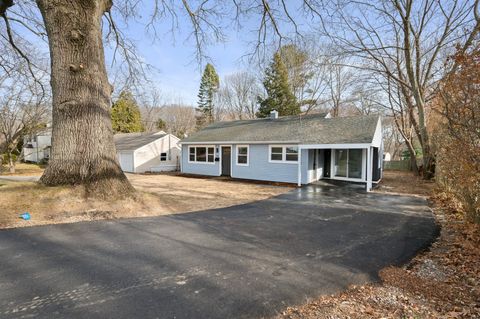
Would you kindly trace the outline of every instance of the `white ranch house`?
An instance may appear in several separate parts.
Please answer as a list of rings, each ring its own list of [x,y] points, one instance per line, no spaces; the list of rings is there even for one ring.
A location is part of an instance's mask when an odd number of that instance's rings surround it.
[[[323,179],[329,179],[364,183],[369,192],[374,184],[382,178],[383,141],[382,136],[382,124],[380,116],[361,116],[332,118],[327,114],[315,114],[281,117],[274,111],[269,118],[215,123],[181,141],[182,152],[181,171],[188,174],[219,176],[223,175],[235,178],[279,182],[294,183],[299,186]]]
[[[175,136],[162,131],[155,133],[129,133],[115,134],[114,139],[118,158],[123,171],[133,173],[157,172],[164,171],[174,171],[179,169],[180,161],[180,146],[178,145],[179,139]]]
[[[51,138],[52,140],[51,128],[47,128],[42,131],[35,134],[29,135],[24,137],[22,153],[23,157],[23,161],[28,162],[35,163],[39,163],[44,160],[48,160],[50,156],[51,146]]]

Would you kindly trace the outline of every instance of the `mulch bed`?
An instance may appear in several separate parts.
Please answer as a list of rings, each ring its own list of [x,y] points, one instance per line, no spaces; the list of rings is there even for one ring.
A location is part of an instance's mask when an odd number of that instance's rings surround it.
[[[390,267],[383,269],[380,273],[381,283],[362,286],[353,286],[343,293],[327,296],[323,296],[312,302],[298,307],[289,307],[279,315],[277,319],[340,318],[364,319],[368,318],[480,318],[480,227],[463,221],[460,216],[455,215],[442,201],[437,198],[434,205],[435,216],[442,227],[440,236],[430,249],[414,258],[409,264],[403,267]]]

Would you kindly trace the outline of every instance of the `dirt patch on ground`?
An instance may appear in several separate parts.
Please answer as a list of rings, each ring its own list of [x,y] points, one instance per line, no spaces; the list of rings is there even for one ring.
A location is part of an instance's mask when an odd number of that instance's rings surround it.
[[[390,267],[383,269],[380,273],[381,283],[361,286],[353,286],[343,293],[327,296],[323,296],[307,304],[301,306],[288,308],[279,315],[277,319],[307,319],[316,318],[320,319],[343,318],[359,319],[376,318],[470,318],[480,318],[480,230],[478,225],[469,224],[460,219],[458,215],[437,198],[433,198],[435,218],[442,227],[440,236],[429,250],[420,254],[404,267]],[[409,173],[396,172],[383,181],[387,185],[386,181],[393,180],[392,189],[399,189],[395,186],[400,183],[394,176],[405,182],[414,182],[416,177],[402,176]],[[410,186],[406,185],[400,189],[417,191],[417,195],[425,194],[420,183]],[[429,190],[434,187],[429,185]]]
[[[153,216],[197,211],[231,206],[264,199],[289,191],[292,188],[270,186],[236,182],[188,178],[169,175],[135,175],[129,174],[128,177],[138,192],[135,199],[127,199],[112,201],[102,201],[85,198],[80,188],[64,187],[46,187],[33,182],[0,181],[0,228],[20,227],[46,224],[85,221],[90,220]],[[22,220],[19,215],[25,212],[29,212],[32,218],[28,221]]]
[[[428,181],[424,180],[419,176],[415,176],[413,173],[404,171],[395,171],[387,170],[389,171],[384,171],[382,180],[375,189],[374,192],[387,193],[404,194],[426,196],[430,196],[432,192],[435,187],[434,181]]]

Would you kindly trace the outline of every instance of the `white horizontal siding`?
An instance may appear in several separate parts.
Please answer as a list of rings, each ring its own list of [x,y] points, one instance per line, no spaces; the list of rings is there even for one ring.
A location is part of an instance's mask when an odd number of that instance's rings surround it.
[[[135,170],[136,173],[143,173],[149,171],[153,171],[153,168],[158,166],[165,165],[177,166],[180,159],[180,148],[177,143],[180,140],[171,134],[169,139],[169,135],[167,135],[154,141],[135,150],[135,156],[134,160]],[[160,157],[161,153],[167,153],[167,161],[160,161]]]

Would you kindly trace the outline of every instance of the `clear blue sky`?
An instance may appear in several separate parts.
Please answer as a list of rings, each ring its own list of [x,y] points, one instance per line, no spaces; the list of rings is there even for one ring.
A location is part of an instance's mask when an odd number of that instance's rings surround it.
[[[131,23],[127,26],[121,26],[124,33],[135,42],[141,55],[147,63],[153,65],[157,70],[149,74],[155,85],[168,99],[179,100],[189,104],[196,104],[197,96],[203,65],[207,62],[213,63],[220,77],[245,69],[246,65],[244,56],[252,52],[253,48],[247,44],[253,34],[248,32],[250,27],[246,26],[240,33],[235,28],[225,29],[226,40],[222,43],[211,44],[205,47],[205,52],[210,59],[203,61],[201,66],[195,56],[195,43],[193,39],[189,39],[190,23],[184,19],[179,19],[179,28],[173,35],[169,32],[171,26],[168,19],[164,24],[158,24],[157,34],[166,34],[160,38],[153,39],[143,23]]]
[[[164,96],[171,101],[192,104],[196,104],[199,85],[202,70],[206,62],[213,63],[221,79],[227,75],[252,67],[247,65],[245,56],[252,53],[254,49],[252,44],[256,41],[258,35],[256,31],[260,22],[259,11],[250,14],[248,20],[242,20],[242,28],[239,32],[232,21],[235,12],[229,12],[229,9],[221,8],[227,13],[223,19],[224,20],[214,24],[220,25],[225,37],[225,41],[221,43],[213,43],[203,48],[210,60],[204,60],[201,66],[195,58],[195,41],[188,37],[191,31],[191,24],[186,15],[186,10],[179,5],[176,10],[178,18],[178,27],[172,36],[171,31],[171,21],[168,17],[155,24],[159,37],[154,39],[147,30],[146,25],[153,10],[150,2],[144,2],[137,18],[124,22],[114,7],[112,12],[118,28],[131,40],[136,44],[140,56],[147,63],[153,66],[156,70],[149,73],[149,77]],[[47,52],[48,46],[23,28],[16,28],[21,36],[34,43],[43,51]],[[305,20],[297,16],[297,10],[300,2],[290,0],[287,5],[291,6],[290,10],[292,15],[302,29]],[[280,27],[282,34],[286,35],[291,27],[288,23],[281,23]],[[106,47],[106,55],[107,63],[111,62],[112,50]],[[106,26],[108,22],[104,17],[103,21]],[[268,34],[274,34],[270,29]]]
[[[260,15],[254,13],[249,16],[248,20],[241,20],[242,28],[239,32],[232,22],[233,12],[217,24],[223,25],[222,30],[227,39],[222,43],[212,44],[204,48],[209,59],[200,66],[195,57],[195,40],[188,39],[191,29],[191,24],[184,9],[180,7],[177,11],[178,19],[178,28],[173,35],[169,32],[171,28],[171,21],[167,16],[162,23],[156,23],[157,33],[162,36],[153,40],[145,25],[153,9],[144,6],[141,13],[142,17],[135,22],[130,21],[128,25],[119,25],[130,39],[134,39],[140,53],[147,63],[153,65],[158,71],[150,74],[155,84],[163,94],[172,99],[179,99],[186,103],[196,104],[201,73],[205,63],[210,62],[214,65],[221,79],[229,74],[252,67],[247,65],[246,56],[254,51],[253,44],[256,40],[258,35],[256,31],[260,22]],[[301,28],[305,27],[301,17],[296,17],[296,11],[294,7],[298,8],[299,4],[292,0],[289,4],[292,14]],[[280,28],[286,34],[291,26],[287,23],[283,23]]]
[[[152,65],[158,70],[151,73],[151,76],[154,81],[156,86],[168,97],[174,99],[180,98],[186,103],[195,104],[201,76],[201,69],[199,63],[195,58],[195,44],[185,42],[185,37],[179,38],[174,45],[168,35],[164,41],[152,41],[144,32],[139,30],[139,34],[143,34],[137,43],[140,53],[147,62]],[[221,77],[244,68],[240,58],[246,53],[245,47],[240,40],[232,37],[228,42],[207,48],[207,52],[219,75]]]

